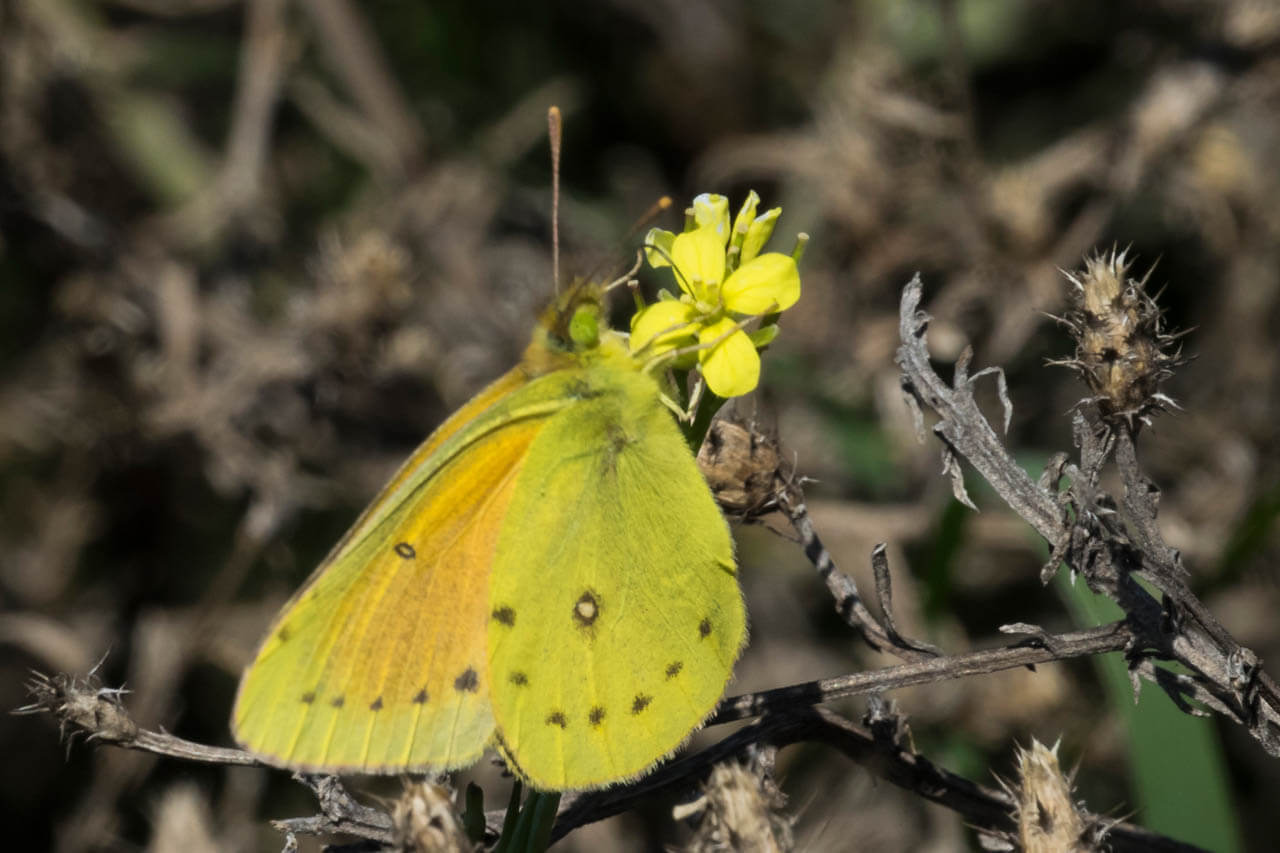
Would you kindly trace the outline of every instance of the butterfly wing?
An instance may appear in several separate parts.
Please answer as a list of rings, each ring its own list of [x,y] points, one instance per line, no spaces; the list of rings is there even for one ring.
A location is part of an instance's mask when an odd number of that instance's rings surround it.
[[[332,772],[400,772],[412,769],[450,769],[477,760],[493,731],[485,662],[489,572],[500,526],[530,444],[553,412],[564,404],[518,369],[497,382],[452,417],[418,449],[280,615],[240,685],[232,723],[236,740],[267,762],[296,769]]]
[[[711,712],[723,692],[745,637],[745,611],[736,577],[731,537],[687,446],[671,417],[658,401],[658,387],[650,377],[626,368],[598,367],[582,372],[577,402],[552,419],[532,443],[508,508],[491,577],[492,616],[489,633],[489,680],[500,746],[517,770],[536,787],[552,790],[598,787],[637,776],[680,746]]]

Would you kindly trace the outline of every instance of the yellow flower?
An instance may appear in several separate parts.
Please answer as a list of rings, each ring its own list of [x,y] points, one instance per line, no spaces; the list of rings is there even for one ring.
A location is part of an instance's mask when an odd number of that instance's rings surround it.
[[[729,229],[727,198],[706,193],[695,198],[688,230],[678,235],[654,228],[646,238],[646,257],[652,267],[674,266],[675,279],[682,292],[680,299],[664,299],[639,311],[632,321],[631,349],[634,353],[644,349],[655,355],[677,349],[697,347],[697,359],[708,388],[722,398],[746,394],[758,385],[760,362],[756,343],[742,328],[746,321],[762,316],[778,314],[795,304],[800,294],[800,278],[795,258],[777,252],[760,254],[781,211],[777,207],[757,217],[758,196],[752,191]],[[772,335],[759,336],[763,346]]]
[[[732,319],[726,317],[699,329],[699,341],[704,347],[698,351],[700,367],[710,389],[719,396],[728,398],[748,393],[757,386],[760,372],[760,359],[752,340],[737,325]]]
[[[697,327],[695,321],[697,314],[696,309],[690,304],[673,299],[658,301],[639,312],[633,317],[631,325],[631,348],[634,353],[649,346],[655,354],[693,344],[696,340]]]

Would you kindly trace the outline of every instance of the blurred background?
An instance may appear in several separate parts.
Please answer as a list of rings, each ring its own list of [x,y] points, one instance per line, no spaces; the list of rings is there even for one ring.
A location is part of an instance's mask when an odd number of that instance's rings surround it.
[[[86,673],[96,663],[142,724],[223,746],[236,682],[269,620],[398,463],[441,418],[516,360],[552,288],[545,109],[558,103],[566,115],[562,228],[567,274],[612,274],[629,266],[637,240],[627,232],[661,194],[728,193],[735,208],[750,187],[784,210],[773,246],[789,252],[796,231],[809,232],[803,295],[766,360],[762,391],[734,408],[778,437],[810,485],[815,522],[839,565],[869,589],[870,547],[888,542],[900,627],[953,653],[999,642],[998,625],[1027,621],[1060,631],[1112,616],[1067,582],[1039,585],[1045,545],[974,481],[977,515],[953,502],[934,441],[916,442],[893,365],[900,288],[920,270],[939,364],[973,346],[976,366],[1003,365],[1015,407],[1008,441],[1032,473],[1070,443],[1070,406],[1087,393],[1067,371],[1044,365],[1073,346],[1049,315],[1064,310],[1065,278],[1090,251],[1127,247],[1195,358],[1165,388],[1184,408],[1142,433],[1141,461],[1162,489],[1163,530],[1191,568],[1195,589],[1241,642],[1279,661],[1280,365],[1280,7],[1269,1],[804,0],[794,3],[664,0],[534,4],[318,0],[3,0],[0,20],[0,709],[24,705],[27,671]],[[1151,689],[1135,710],[1121,667],[1078,661],[898,692],[918,750],[986,785],[1013,774],[1014,744],[1057,740],[1087,805],[1215,850],[1269,850],[1280,833],[1280,764],[1230,724],[1182,716]],[[277,850],[283,841],[266,820],[314,813],[311,795],[279,771],[206,767],[61,740],[49,718],[0,716],[0,807],[14,848],[62,850]],[[758,526],[738,530],[753,636],[730,692],[746,692],[893,663],[860,647],[796,545]],[[976,850],[965,824],[817,746],[783,751],[778,768],[802,850]],[[561,849],[652,850],[688,837],[662,803],[574,834]],[[504,781],[483,767],[491,808],[505,801]]]

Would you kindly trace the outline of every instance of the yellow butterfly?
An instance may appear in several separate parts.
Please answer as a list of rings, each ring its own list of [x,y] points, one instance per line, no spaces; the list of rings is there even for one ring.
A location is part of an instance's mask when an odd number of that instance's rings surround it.
[[[232,722],[236,741],[269,765],[335,774],[449,770],[471,764],[492,744],[516,773],[540,791],[596,788],[640,776],[681,745],[711,712],[721,696],[745,638],[745,614],[729,531],[650,371],[619,333],[601,327],[602,289],[584,284],[572,289],[545,313],[520,364],[473,398],[418,448],[279,615],[240,684]]]

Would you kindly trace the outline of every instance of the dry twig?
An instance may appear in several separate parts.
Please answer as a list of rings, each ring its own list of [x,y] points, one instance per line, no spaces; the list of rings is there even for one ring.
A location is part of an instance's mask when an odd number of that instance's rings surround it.
[[[942,417],[932,430],[943,442],[944,470],[951,471],[958,498],[963,490],[956,459],[964,457],[1007,504],[1051,544],[1051,560],[1041,578],[1047,582],[1061,561],[1084,577],[1092,590],[1113,599],[1125,612],[1133,640],[1125,651],[1136,694],[1141,675],[1160,685],[1180,707],[1186,708],[1185,698],[1195,699],[1245,727],[1269,754],[1280,756],[1280,692],[1249,649],[1239,645],[1186,586],[1179,554],[1165,544],[1156,522],[1159,491],[1137,466],[1133,424],[1120,422],[1107,427],[1081,413],[1076,414],[1076,441],[1081,454],[1078,467],[1061,462],[1045,481],[1053,486],[1064,474],[1070,482],[1060,495],[1034,482],[1007,452],[977,406],[971,385],[977,377],[968,376],[969,352],[958,360],[950,387],[930,367],[926,342],[929,316],[919,309],[922,285],[917,275],[903,292],[900,316],[902,345],[897,353],[905,390],[916,408],[917,425],[923,427],[918,405],[923,402]],[[1098,489],[1100,471],[1113,452],[1126,489],[1121,502],[1128,524],[1121,524],[1113,508],[1117,503]],[[1191,675],[1177,675],[1156,667],[1155,661],[1176,661],[1190,668]],[[1140,575],[1165,594],[1158,602],[1134,577]]]

